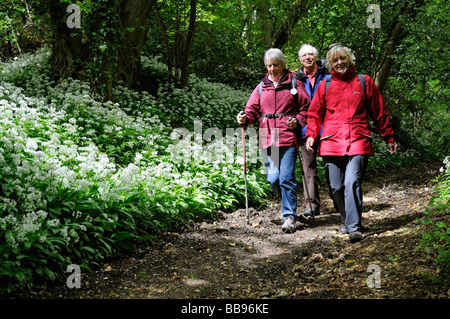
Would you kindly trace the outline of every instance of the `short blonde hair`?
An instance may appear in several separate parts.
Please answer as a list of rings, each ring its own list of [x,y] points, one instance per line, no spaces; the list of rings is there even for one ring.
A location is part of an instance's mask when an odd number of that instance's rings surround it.
[[[351,49],[342,45],[338,44],[333,44],[332,46],[331,44],[329,51],[327,52],[326,59],[327,63],[326,64],[327,68],[331,71],[331,62],[337,55],[341,55],[346,56],[349,60],[349,64],[350,66],[355,65],[355,61],[356,59]]]
[[[276,48],[271,48],[265,52],[264,59],[264,63],[267,68],[267,62],[270,60],[274,60],[278,61],[282,64],[283,68],[283,69],[287,69],[287,61],[283,53],[280,49]]]

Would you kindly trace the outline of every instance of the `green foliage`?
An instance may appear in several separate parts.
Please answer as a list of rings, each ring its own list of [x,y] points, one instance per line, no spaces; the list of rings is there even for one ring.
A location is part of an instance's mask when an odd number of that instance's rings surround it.
[[[40,46],[43,35],[40,31],[42,24],[39,18],[35,14],[34,10],[30,10],[32,5],[28,3],[25,7],[23,1],[13,0],[8,0],[6,4],[4,0],[1,4],[2,9],[0,12],[0,59],[6,59],[23,54],[24,51],[30,51],[34,52],[36,45]]]
[[[56,86],[46,77],[49,54],[45,51],[38,55],[0,64],[0,184],[0,272],[1,292],[30,287],[50,281],[64,280],[66,266],[74,262],[86,269],[98,265],[105,259],[130,249],[177,225],[209,216],[219,209],[227,211],[242,205],[244,197],[242,159],[237,156],[231,161],[213,161],[206,151],[186,161],[177,161],[172,152],[177,141],[171,138],[172,127],[165,124],[179,122],[178,115],[160,110],[174,108],[169,104],[177,99],[176,92],[160,92],[171,96],[157,100],[151,95],[117,87],[114,92],[115,101],[102,103],[92,99],[89,85],[69,79]],[[228,87],[193,78],[193,88],[208,91],[207,87],[212,87],[222,102],[202,104],[204,114],[212,114],[226,105],[236,106],[236,93]],[[257,169],[249,170],[249,197],[252,204],[261,203],[267,195],[267,188],[259,185],[260,176]],[[230,147],[218,139],[210,146],[226,153],[236,153],[237,143]],[[189,105],[197,102],[195,94],[190,95],[186,90],[182,101]],[[183,150],[198,151],[198,146],[191,140],[185,140]]]
[[[393,0],[380,2],[382,15],[381,28],[371,29],[366,27],[367,6],[374,1],[229,1],[198,1],[196,31],[190,63],[193,71],[188,87],[179,90],[168,82],[167,52],[160,28],[154,15],[150,20],[145,53],[152,58],[141,57],[143,79],[153,92],[129,90],[119,85],[112,87],[111,101],[99,102],[97,93],[104,96],[119,58],[117,54],[121,41],[133,28],[120,29],[119,1],[78,1],[82,11],[82,30],[73,30],[71,37],[82,35],[83,52],[75,64],[91,84],[72,79],[55,84],[49,65],[49,50],[0,64],[0,280],[3,291],[29,287],[48,281],[63,280],[68,263],[77,263],[87,269],[176,225],[209,216],[218,209],[232,210],[244,203],[242,160],[239,155],[229,162],[214,160],[207,151],[237,154],[240,144],[226,145],[220,136],[214,140],[195,142],[195,136],[189,135],[181,141],[170,135],[177,128],[195,129],[195,121],[202,121],[201,133],[210,128],[236,128],[234,115],[243,108],[250,93],[266,72],[262,61],[263,51],[273,45],[278,30],[286,28],[287,39],[282,48],[293,71],[300,67],[297,54],[300,44],[309,43],[317,47],[323,57],[329,44],[340,42],[355,50],[358,71],[372,76],[394,25],[401,19],[404,24],[402,39],[393,56],[394,62],[389,80],[383,94],[395,127],[396,138],[402,151],[390,156],[386,144],[377,137],[373,138],[376,155],[369,161],[369,170],[416,164],[420,157],[441,161],[450,147],[448,71],[448,0],[427,0],[414,7],[416,18],[400,18],[405,1]],[[27,2],[29,14],[22,1],[13,0],[0,13],[1,60],[20,54],[20,33],[25,21],[50,36],[62,20],[49,18],[49,5],[64,12],[70,0]],[[423,246],[437,252],[436,264],[448,265],[448,172],[440,179],[439,196],[434,199],[425,213],[424,226],[427,230]],[[179,54],[189,21],[189,1],[157,1],[172,51]],[[269,194],[258,164],[252,163],[249,167],[249,198],[252,205],[260,205]],[[284,19],[300,5],[308,10],[296,22]],[[203,151],[191,160],[179,161],[175,156],[180,149],[188,154]],[[319,174],[323,180],[324,172],[319,158]],[[232,84],[236,90],[222,83]]]
[[[181,89],[174,88],[174,85],[166,82],[160,83],[157,94],[158,103],[166,106],[160,110],[166,116],[170,116],[173,126],[179,126],[192,129],[194,119],[201,120],[205,127],[216,127],[222,129],[236,126],[235,121],[236,114],[245,107],[245,104],[251,92],[233,89],[226,85],[212,82],[207,79],[201,79],[194,75],[191,75],[188,87]],[[149,62],[144,59],[144,70]]]
[[[379,135],[374,134],[373,144],[375,152],[374,156],[369,158],[368,166],[368,170],[377,171],[375,170],[382,169],[395,168],[399,167],[412,166],[419,164],[418,154],[415,150],[411,149],[402,150],[402,144],[399,145],[399,151],[393,154],[390,154],[388,145],[383,141]]]
[[[450,158],[448,155],[444,161],[445,167],[440,170],[444,173],[440,177],[436,179],[438,186],[436,187],[437,195],[433,197],[430,203],[425,210],[424,215],[419,221],[422,226],[422,238],[419,248],[430,251],[430,255],[434,262],[435,266],[441,269],[442,276],[447,280],[450,280],[450,202]]]
[[[107,84],[113,80],[113,70],[118,67],[118,57],[117,49],[120,45],[120,41],[123,36],[120,24],[119,11],[118,9],[119,5],[119,0],[98,0],[96,1],[86,1],[90,4],[88,8],[83,7],[83,29],[85,33],[89,35],[87,44],[87,48],[90,55],[86,62],[87,66],[87,72],[89,76],[92,87],[96,88],[101,96],[107,96]]]
[[[417,150],[421,156],[433,160],[443,161],[450,146],[450,115],[448,111],[450,92],[446,85],[449,81],[449,65],[445,62],[449,53],[448,27],[450,23],[448,14],[443,13],[449,8],[448,2],[439,0],[426,1],[415,19],[405,20],[405,38],[394,54],[395,63],[384,95],[391,115],[399,124],[397,138],[407,148]]]

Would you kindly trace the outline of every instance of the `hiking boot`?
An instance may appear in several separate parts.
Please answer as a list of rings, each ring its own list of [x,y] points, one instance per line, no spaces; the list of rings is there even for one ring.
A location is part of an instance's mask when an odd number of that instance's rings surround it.
[[[285,217],[283,217],[282,222],[283,222],[282,229],[285,233],[289,232],[292,233],[295,229],[295,216],[293,215],[288,215]]]
[[[363,238],[362,233],[359,231],[354,231],[349,234],[349,239],[351,243],[355,243],[361,241]]]
[[[320,210],[321,209],[317,208],[313,210],[312,210],[309,208],[308,208],[304,210],[303,214],[305,218],[310,218],[310,217],[314,218],[316,216],[320,215]]]

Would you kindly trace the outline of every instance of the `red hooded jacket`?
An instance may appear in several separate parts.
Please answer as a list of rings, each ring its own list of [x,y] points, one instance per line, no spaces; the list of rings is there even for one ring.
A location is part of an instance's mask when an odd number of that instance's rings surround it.
[[[332,80],[325,95],[325,81],[321,82],[309,108],[308,115],[306,138],[311,137],[317,140],[323,122],[323,130],[320,140],[319,156],[374,155],[369,119],[369,114],[371,114],[382,138],[388,143],[395,141],[392,127],[389,121],[389,115],[385,107],[380,91],[369,76],[364,75],[366,82],[366,96],[356,73],[355,66],[352,66],[343,74],[332,71]]]
[[[296,84],[297,95],[291,94],[292,84],[292,79],[296,75],[286,70],[275,89],[273,82],[269,80],[269,75],[267,74],[262,81],[262,91],[260,96],[259,89],[259,84],[253,91],[246,105],[245,110],[248,120],[248,125],[255,124],[259,119],[259,135],[260,147],[265,148],[273,145],[281,147],[286,146],[294,146],[295,144],[292,132],[287,123],[289,117],[296,117],[300,125],[299,130],[306,125],[306,116],[308,108],[310,104],[310,99],[302,82],[298,80]],[[286,116],[272,117],[263,116],[269,114],[286,114]],[[298,106],[294,99],[295,95],[298,100]]]

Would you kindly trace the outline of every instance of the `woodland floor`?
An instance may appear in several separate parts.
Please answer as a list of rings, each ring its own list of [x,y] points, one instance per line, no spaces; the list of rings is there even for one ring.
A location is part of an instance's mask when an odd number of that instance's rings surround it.
[[[325,185],[321,185],[322,213],[313,221],[302,220],[293,234],[285,234],[281,232],[279,205],[274,203],[270,208],[260,211],[250,208],[250,225],[245,224],[245,208],[232,213],[219,212],[214,220],[191,225],[182,231],[165,233],[159,241],[104,264],[100,269],[82,275],[80,289],[69,289],[63,284],[23,295],[18,298],[45,299],[240,299],[284,298],[343,299],[450,299],[450,290],[448,284],[437,284],[433,279],[439,270],[434,269],[426,251],[415,249],[421,238],[416,231],[419,227],[417,221],[434,192],[433,178],[438,175],[440,164],[424,163],[419,167],[370,172],[363,183],[364,207],[362,221],[365,228],[364,238],[360,243],[350,244],[347,235],[339,235],[338,230],[340,218],[334,210]],[[379,265],[381,288],[368,288],[367,281],[372,272],[368,272],[369,265]],[[303,201],[299,200],[300,210]]]

